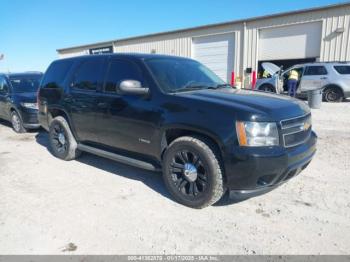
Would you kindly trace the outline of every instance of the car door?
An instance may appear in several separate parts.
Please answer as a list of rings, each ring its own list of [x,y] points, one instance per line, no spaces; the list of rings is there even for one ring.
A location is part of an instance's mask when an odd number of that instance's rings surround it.
[[[101,90],[103,83],[105,68],[105,57],[93,57],[93,56],[82,60],[83,61],[77,67],[71,78],[69,86],[69,94],[65,96],[64,101],[71,117],[73,127],[80,142],[98,142],[96,131],[97,126],[95,122],[97,109],[97,91]]]
[[[305,71],[301,79],[300,87],[298,91],[300,91],[297,93],[306,92],[312,90],[320,89],[325,85],[328,78],[328,73],[326,68],[322,65],[308,65],[310,66],[306,66]]]
[[[153,138],[155,135],[155,130],[158,126],[160,115],[153,104],[151,98],[138,95],[122,95],[118,89],[120,82],[124,80],[136,80],[141,82],[142,86],[147,86],[143,73],[139,66],[134,62],[126,59],[116,58],[112,58],[109,62],[107,75],[104,87],[104,91],[100,94],[97,102],[98,110],[96,117],[96,123],[98,130],[99,142],[104,145],[118,149],[126,150],[130,152],[136,152],[142,154],[152,154],[157,146]]]
[[[302,79],[304,72],[304,67],[302,66],[295,66],[293,67],[292,67],[283,72],[282,76],[283,86],[283,90],[286,92],[288,92],[288,82],[289,74],[291,70],[294,70],[298,72],[299,78],[297,85],[297,93],[299,89],[300,90],[301,77]]]
[[[0,76],[0,117],[4,119],[8,119],[9,117],[8,110],[11,99],[9,93],[10,91],[9,86],[6,80],[3,76]]]

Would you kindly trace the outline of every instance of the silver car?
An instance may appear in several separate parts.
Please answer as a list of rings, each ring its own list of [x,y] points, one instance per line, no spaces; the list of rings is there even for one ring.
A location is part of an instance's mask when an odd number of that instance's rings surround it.
[[[306,96],[307,91],[318,89],[323,89],[323,97],[325,101],[332,102],[339,102],[346,98],[350,97],[350,63],[323,63],[319,62],[317,63],[307,63],[293,66],[283,71],[277,66],[271,63],[263,63],[262,66],[271,76],[270,78],[264,78],[258,79],[256,87],[257,90],[262,90],[271,92],[282,93],[287,92],[287,82],[290,70],[295,69],[299,74],[299,79],[297,89],[297,96]]]

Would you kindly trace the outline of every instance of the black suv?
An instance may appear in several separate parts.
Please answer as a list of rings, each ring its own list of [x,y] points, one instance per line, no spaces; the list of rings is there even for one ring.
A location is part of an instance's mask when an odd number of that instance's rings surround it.
[[[170,192],[177,201],[190,207],[201,208],[217,202],[228,189],[231,196],[248,197],[264,193],[273,189],[300,173],[310,162],[316,151],[316,136],[311,127],[311,115],[308,106],[303,102],[284,96],[260,92],[237,90],[226,84],[202,64],[190,59],[169,56],[134,54],[112,54],[76,57],[54,61],[44,75],[39,92],[39,122],[49,133],[51,150],[56,157],[66,160],[76,159],[84,151],[149,170],[162,170],[165,184]]]
[[[13,130],[18,133],[22,133],[26,132],[26,129],[32,129],[41,127],[38,121],[37,93],[38,87],[43,74],[40,72],[30,72],[26,73],[0,74],[0,118],[11,121]]]

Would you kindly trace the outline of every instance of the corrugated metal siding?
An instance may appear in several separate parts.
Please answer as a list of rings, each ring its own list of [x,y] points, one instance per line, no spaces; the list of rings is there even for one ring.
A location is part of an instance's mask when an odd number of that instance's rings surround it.
[[[277,18],[272,18],[250,22],[247,24],[246,45],[246,52],[243,61],[244,67],[252,67],[255,71],[257,67],[258,57],[257,53],[258,47],[258,30],[264,28],[285,26],[289,25],[319,21],[322,21],[321,49],[319,59],[321,61],[350,61],[350,49],[349,37],[350,23],[349,25],[350,17],[350,7],[343,7],[341,8],[335,8],[325,11],[316,11],[312,12],[286,16]],[[344,33],[335,33],[335,30],[339,27],[344,27]]]
[[[246,22],[246,30],[244,30],[244,22],[221,25],[209,26],[205,28],[194,29],[188,31],[171,33],[146,37],[142,37],[126,40],[120,40],[113,43],[115,52],[126,52],[151,53],[153,49],[158,54],[165,54],[188,57],[192,57],[192,38],[194,37],[231,32],[235,34],[235,60],[234,64],[237,75],[242,75],[245,69],[249,67],[256,71],[258,60],[259,30],[265,28],[289,25],[319,21],[322,22],[322,28],[321,45],[319,61],[350,61],[350,6],[341,6],[319,11],[311,11],[306,13],[302,13],[254,20]],[[86,54],[88,47],[60,52],[60,57],[65,57]],[[336,28],[344,27],[344,33],[335,33]],[[96,47],[92,44],[91,47]]]

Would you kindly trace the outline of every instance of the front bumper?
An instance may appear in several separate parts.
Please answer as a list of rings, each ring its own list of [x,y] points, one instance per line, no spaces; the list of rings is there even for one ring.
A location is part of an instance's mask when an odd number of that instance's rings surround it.
[[[232,154],[226,156],[224,159],[227,184],[231,196],[246,198],[263,194],[272,190],[292,178],[298,175],[311,161],[316,151],[316,146],[317,138],[316,134],[312,132],[309,139],[303,144],[292,148],[275,147],[267,148],[236,148]]]
[[[20,111],[21,116],[24,128],[32,129],[39,128],[40,126],[38,119],[38,110],[25,108],[22,108]]]

